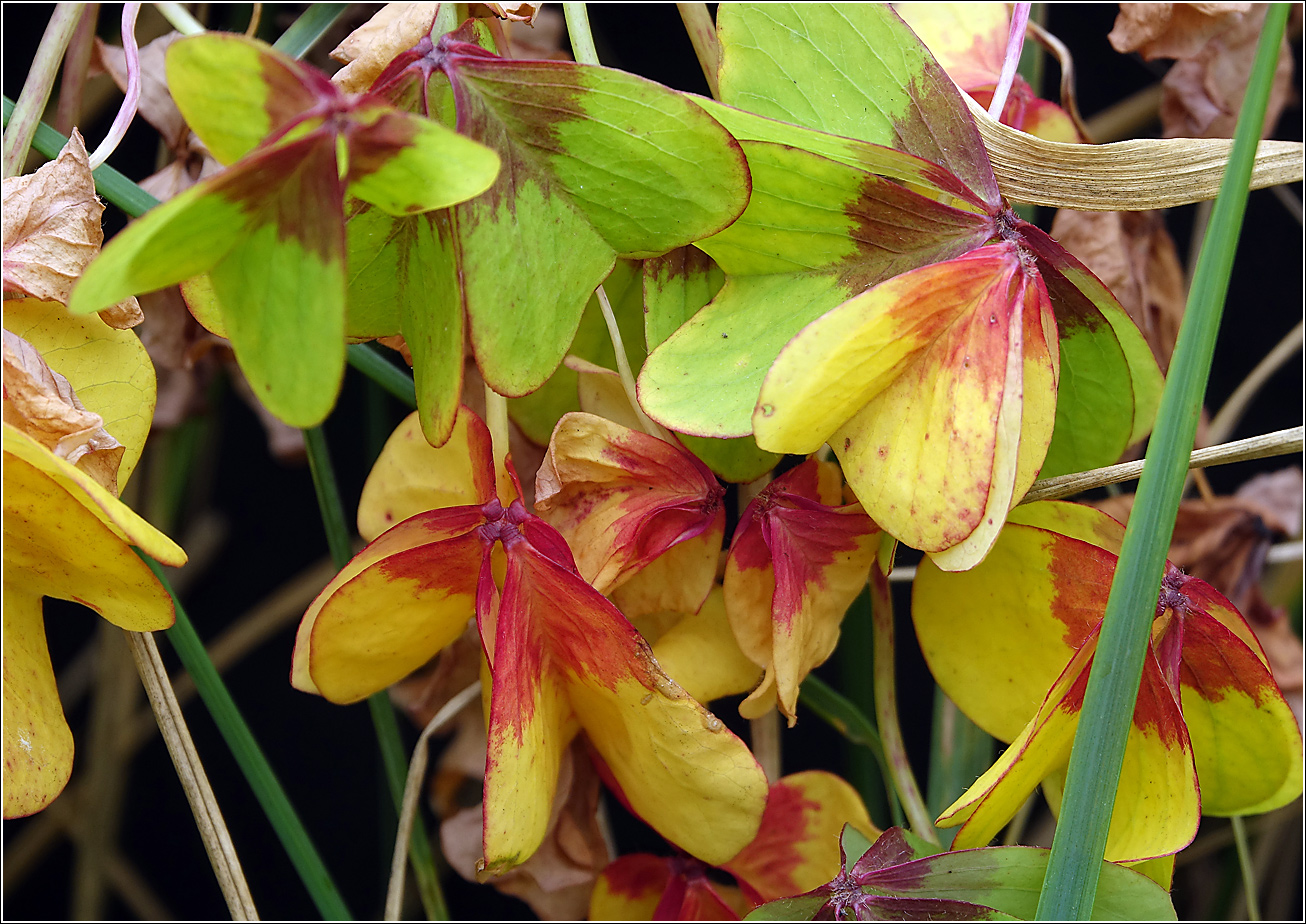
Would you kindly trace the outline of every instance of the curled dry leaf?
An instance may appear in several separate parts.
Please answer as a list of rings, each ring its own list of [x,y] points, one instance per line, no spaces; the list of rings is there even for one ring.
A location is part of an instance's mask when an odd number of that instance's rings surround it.
[[[84,407],[66,378],[50,368],[36,349],[24,339],[6,330],[3,334],[3,421],[22,431],[61,458],[81,469],[116,496],[118,468],[126,449],[104,429],[102,417]]]
[[[1137,52],[1147,59],[1174,58],[1178,61],[1164,77],[1161,110],[1163,135],[1170,138],[1231,138],[1269,4],[1233,3],[1145,3],[1121,4],[1115,27],[1108,37],[1118,52]],[[1264,122],[1264,134],[1273,130],[1292,92],[1293,68],[1290,46],[1284,37]]]
[[[1165,58],[1186,58],[1197,54],[1210,39],[1228,27],[1229,22],[1253,8],[1252,3],[1130,3],[1120,5],[1116,21],[1108,39],[1116,50],[1123,53],[1136,51],[1146,59]]]
[[[165,56],[168,49],[181,35],[174,30],[140,47],[141,92],[137,110],[139,115],[157,130],[170,150],[176,152],[184,145],[190,132],[187,124],[172,99],[167,87],[165,72]],[[110,75],[120,89],[126,91],[128,76],[125,51],[121,46],[110,45],[97,38],[92,52],[91,75],[101,71]]]
[[[3,288],[5,297],[29,297],[66,304],[73,286],[87,265],[99,252],[104,238],[100,222],[104,207],[96,196],[86,148],[80,133],[75,129],[58,157],[33,173],[3,180]],[[129,329],[144,319],[136,299],[132,297],[100,313],[101,319],[116,329]]]
[[[105,207],[97,199],[85,144],[76,129],[56,159],[43,165],[32,174],[6,179],[3,184],[3,286],[6,299],[16,294],[66,304],[73,285],[87,264],[97,255],[104,239],[99,220]]]
[[[536,3],[518,3],[514,4],[486,3],[484,5],[498,18],[514,22],[532,23],[540,11],[542,4]]]
[[[347,65],[332,77],[333,82],[348,92],[365,92],[385,68],[397,55],[413,47],[422,37],[430,32],[439,7],[439,3],[388,3],[372,19],[346,37],[331,53],[331,57]]]
[[[1050,234],[1107,285],[1143,333],[1163,371],[1167,369],[1185,307],[1186,296],[1183,271],[1172,239],[1159,212],[1083,212],[1063,209],[1056,214]]]
[[[501,892],[521,898],[544,920],[580,920],[586,917],[594,881],[613,858],[597,819],[601,781],[591,762],[583,739],[577,739],[563,755],[548,834],[537,852],[529,860],[505,874],[488,881]],[[461,811],[441,826],[441,846],[451,866],[465,878],[475,882],[477,860],[481,854],[482,808],[478,806]]]

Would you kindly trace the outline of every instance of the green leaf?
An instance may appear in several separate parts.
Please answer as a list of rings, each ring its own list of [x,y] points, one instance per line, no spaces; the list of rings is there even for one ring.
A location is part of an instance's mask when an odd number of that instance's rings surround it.
[[[1018,919],[1029,920],[1036,918],[1038,896],[1050,852],[1044,849],[1023,847],[1003,847],[946,852],[856,877],[865,891],[877,895],[901,897],[924,897],[968,902],[989,907]],[[1092,920],[1176,920],[1176,916],[1167,893],[1148,878],[1122,866],[1102,862],[1100,895],[1092,910]]]
[[[1053,304],[1060,333],[1061,368],[1056,421],[1052,442],[1039,477],[1046,477],[1113,464],[1127,448],[1151,431],[1163,383],[1161,371],[1143,336],[1110,290],[1075,258],[1039,229],[1022,222],[1018,227],[1026,243],[1039,257],[1039,267]]]
[[[205,33],[176,41],[167,51],[166,66],[168,89],[188,123],[221,164],[230,164],[244,156],[273,133],[283,129],[321,101],[343,96],[323,75],[255,39],[233,34]]]
[[[509,413],[513,420],[531,440],[539,445],[547,445],[558,421],[565,413],[581,410],[578,394],[578,373],[562,364],[539,389],[527,395],[509,400]],[[641,326],[643,322],[640,277],[637,262],[619,259],[603,285],[613,310],[631,366],[638,369],[645,356]],[[568,353],[608,369],[616,368],[614,349],[596,296],[591,295]]]
[[[723,56],[719,73],[721,102],[770,117],[912,153],[949,169],[984,201],[995,208],[1001,201],[983,144],[955,85],[906,25],[884,4],[733,4],[722,8],[717,21]]]
[[[724,274],[712,259],[696,247],[689,246],[644,261],[643,274],[645,334],[650,348],[656,347],[711,300],[724,285]],[[752,436],[725,439],[709,438],[680,434],[681,442],[723,480],[734,483],[749,483],[775,467],[782,455],[761,450]]]
[[[499,172],[499,156],[484,146],[461,136],[437,122],[378,105],[352,113],[358,127],[349,144],[349,193],[394,215],[409,215],[447,207],[478,195],[488,189]]]
[[[553,62],[504,61],[453,43],[445,58],[458,103],[459,130],[498,151],[506,166],[489,193],[456,208],[462,289],[478,363],[489,385],[514,397],[538,388],[557,368],[571,341],[593,289],[606,277],[618,255],[642,256],[658,254],[718,231],[742,211],[748,195],[747,170],[737,144],[718,124],[687,99],[651,82],[612,70]]]
[[[872,846],[872,842],[864,835],[850,824],[845,824],[842,830],[840,838],[841,850],[843,855],[845,868],[850,870]]]
[[[827,898],[823,895],[812,895],[780,899],[760,905],[745,916],[745,921],[780,921],[813,920],[820,909],[826,904]]]
[[[763,378],[783,346],[806,325],[870,285],[917,266],[959,255],[981,244],[992,232],[989,218],[941,204],[866,171],[798,149],[770,143],[744,142],[753,178],[753,195],[745,212],[728,230],[698,243],[726,272],[728,281],[717,297],[652,353],[640,377],[640,399],[648,414],[670,428],[698,436],[743,436],[752,432],[752,415]]]

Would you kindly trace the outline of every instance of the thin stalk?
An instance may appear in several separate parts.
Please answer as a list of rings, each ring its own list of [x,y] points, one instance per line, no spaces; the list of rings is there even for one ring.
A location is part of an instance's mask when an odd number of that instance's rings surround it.
[[[1089,678],[1070,760],[1062,805],[1037,914],[1040,919],[1086,920],[1092,912],[1121,768],[1159,588],[1210,367],[1247,197],[1254,157],[1289,7],[1276,3],[1269,8],[1235,134],[1234,144],[1198,263],[1129,524],[1126,529]]]
[[[244,34],[248,37],[256,37],[262,16],[263,8],[263,3],[259,2],[252,3],[251,17]]]
[[[15,176],[21,171],[52,89],[54,81],[72,36],[86,8],[85,3],[60,3],[55,6],[16,104],[12,116],[6,115],[7,131],[3,140],[1,170],[3,178]]]
[[[135,36],[136,20],[141,7],[141,3],[126,3],[123,8],[121,23],[121,31],[127,76],[127,86],[123,102],[106,136],[87,159],[92,170],[104,163],[121,142],[136,114],[142,89],[141,66],[139,48]]]
[[[1299,321],[1257,365],[1238,386],[1211,420],[1207,430],[1207,440],[1217,443],[1223,441],[1231,433],[1251,401],[1265,383],[1294,355],[1302,348],[1306,329],[1304,322]]]
[[[437,732],[480,694],[482,685],[477,681],[461,691],[442,707],[423,730],[416,744],[403,787],[403,793],[385,908],[385,921],[399,920],[404,882],[404,844],[417,834],[413,824],[419,820],[417,806],[421,793],[428,757],[427,745],[430,737]]]
[[[939,837],[927,811],[909,761],[899,724],[896,693],[895,668],[894,613],[888,580],[878,566],[871,567],[870,580],[874,637],[873,650],[873,667],[877,721],[889,770],[913,832],[935,845],[940,845]]]
[[[137,217],[159,204],[158,200],[109,165],[103,165],[93,171],[97,192],[124,212],[130,217]],[[38,123],[29,144],[44,156],[51,159],[57,156],[69,139],[43,123]],[[16,119],[17,105],[7,97],[3,97],[3,122],[7,126]]]
[[[1186,468],[1197,469],[1223,464],[1301,452],[1303,448],[1303,427],[1299,426],[1258,436],[1191,451]],[[1106,467],[1044,479],[1036,482],[1021,500],[1022,504],[1071,496],[1091,489],[1137,479],[1145,469],[1145,459]]]
[[[765,714],[749,721],[751,750],[762,768],[769,783],[773,783],[780,779],[781,775],[782,758],[779,711],[773,708]]]
[[[1242,879],[1248,920],[1261,921],[1258,897],[1257,878],[1255,874],[1244,821],[1241,816],[1231,816],[1230,821]]]
[[[199,34],[205,31],[205,27],[186,10],[184,4],[173,2],[160,2],[154,4],[155,8],[169,23],[173,28],[184,36],[189,36]]]
[[[345,3],[311,3],[306,10],[273,44],[274,48],[297,59],[301,58],[313,47],[349,6]]]
[[[258,920],[258,915],[227,828],[195,748],[152,635],[148,633],[124,632],[158,724],[196,820],[197,828],[207,851],[221,890],[234,920]],[[147,558],[146,563],[155,567]]]
[[[704,2],[676,4],[713,98],[719,98],[719,86],[718,73],[721,57],[721,51],[712,17]]]
[[[670,442],[670,437],[666,430],[649,418],[642,409],[637,400],[636,381],[624,345],[623,339],[612,308],[603,286],[601,284],[596,290],[597,299],[613,345],[618,372],[626,397],[644,432]]]
[[[318,910],[328,920],[351,920],[352,916],[289,799],[226,687],[209,659],[204,647],[161,566],[146,554],[137,552],[173,599],[176,615],[176,624],[165,632],[185,667],[195,680],[197,688],[233,756],[236,760]]]
[[[1000,120],[1009,92],[1014,80],[1024,44],[1026,29],[1029,19],[1031,3],[1014,3],[1008,41],[1002,69],[988,111],[989,116],[996,120]]]
[[[599,65],[599,60],[590,27],[585,4],[576,2],[564,2],[563,7],[568,36],[575,61],[582,64]]]
[[[310,469],[329,547],[336,567],[343,568],[352,557],[350,534],[323,430],[317,427],[303,430]],[[400,809],[399,796],[403,791],[405,768],[404,749],[388,693],[380,691],[367,699],[396,812]],[[448,913],[434,861],[428,832],[418,818],[418,826],[411,830],[410,854],[424,907],[431,920],[446,920]]]
[[[55,118],[55,127],[66,134],[80,122],[83,94],[98,21],[99,3],[87,4],[66,50]]]
[[[411,409],[416,409],[417,405],[414,381],[412,375],[398,368],[388,361],[375,346],[360,343],[348,345],[347,358],[349,364],[361,372],[387,392]]]
[[[862,780],[856,780],[867,809],[872,809],[882,803],[888,805],[888,813],[895,825],[905,824],[901,803],[889,779],[888,761],[884,759],[884,748],[874,722],[851,700],[813,673],[808,673],[798,691],[798,701],[811,710],[826,724],[859,748],[853,754],[867,754],[871,757],[870,770],[875,779],[863,784]],[[844,643],[851,641],[848,635],[849,621],[845,620]],[[862,646],[855,646],[859,651],[871,646],[869,642]],[[879,789],[871,790],[871,782]],[[857,761],[850,761],[856,768]],[[874,817],[882,817],[882,812]]]
[[[507,460],[510,454],[510,434],[508,410],[506,398],[493,390],[487,383],[484,388],[486,407],[485,422],[490,433],[494,458],[497,494],[501,502],[506,506],[515,498],[516,490],[507,470]]]

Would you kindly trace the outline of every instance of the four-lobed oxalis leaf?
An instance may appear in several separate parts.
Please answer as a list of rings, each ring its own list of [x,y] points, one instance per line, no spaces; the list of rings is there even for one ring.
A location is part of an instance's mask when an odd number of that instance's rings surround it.
[[[204,34],[175,42],[166,58],[170,91],[188,122],[227,170],[154,209],[111,241],[75,287],[69,307],[76,313],[95,311],[132,294],[150,291],[206,274],[208,284],[191,291],[192,309],[207,327],[230,338],[238,360],[260,400],[281,420],[300,427],[319,424],[333,407],[342,380],[345,358],[347,268],[344,203],[346,192],[390,214],[410,214],[442,208],[486,190],[499,170],[497,154],[433,121],[399,111],[373,96],[348,97],[319,73],[257,41],[234,35]]]
[[[539,387],[557,369],[572,342],[591,294],[612,270],[618,257],[653,257],[720,231],[742,213],[749,194],[749,170],[738,144],[724,128],[686,97],[645,79],[611,69],[565,62],[508,60],[458,36],[476,37],[467,29],[432,44],[428,38],[400,57],[378,78],[371,91],[436,118],[455,114],[457,131],[496,150],[505,167],[485,194],[419,220],[395,222],[366,208],[353,209],[350,219],[351,252],[367,253],[350,285],[392,300],[387,317],[376,317],[373,330],[350,330],[355,337],[402,331],[412,352],[424,433],[436,445],[446,437],[460,397],[464,310],[473,352],[485,381],[502,395],[521,396]]]
[[[482,870],[491,875],[521,864],[536,851],[546,833],[561,756],[574,736],[584,730],[630,808],[668,839],[705,862],[719,864],[736,855],[756,834],[766,802],[766,778],[745,744],[660,669],[647,644],[627,619],[580,575],[564,537],[514,499],[505,506],[496,495],[490,436],[483,422],[464,407],[456,418],[453,437],[437,450],[424,441],[412,414],[388,442],[376,469],[380,483],[367,486],[359,521],[371,528],[398,521],[364,548],[312,603],[298,630],[292,668],[292,685],[341,703],[357,701],[404,677],[458,637],[475,615],[492,685],[489,703]],[[434,505],[467,499],[454,507]]]
[[[939,853],[902,828],[890,828],[871,846],[853,829],[845,829],[840,845],[844,866],[832,881],[805,894],[773,901],[749,914],[747,920],[852,920],[868,921],[937,920],[1033,920],[1050,851],[1028,847],[997,847]],[[1091,915],[1092,920],[1176,920],[1176,916],[1167,892],[1142,874],[1116,864],[1103,862],[1099,888]]]
[[[1109,463],[1150,428],[1162,377],[1142,337],[1106,287],[1046,235],[1016,217],[1001,199],[980,137],[956,87],[896,15],[881,6],[777,5],[724,7],[718,23],[723,52],[720,76],[722,101],[754,109],[758,115],[709,101],[700,102],[742,142],[753,176],[753,195],[742,217],[726,231],[698,243],[726,271],[727,283],[715,299],[652,353],[640,377],[640,401],[653,419],[684,432],[722,437],[754,433],[763,450],[806,453],[829,441],[866,512],[896,538],[930,553],[942,568],[961,570],[984,558],[1009,510],[1038,475]]]
[[[924,564],[916,578],[912,611],[923,653],[939,685],[978,726],[1011,745],[998,762],[942,814],[940,824],[963,825],[953,844],[961,847],[986,845],[1041,781],[1056,807],[1124,529],[1104,513],[1080,505],[1043,501],[1016,508],[988,559],[967,573],[953,575]],[[1302,792],[1301,736],[1294,718],[1270,672],[1265,655],[1242,616],[1209,585],[1168,565],[1156,610],[1106,848],[1107,859],[1125,862],[1172,854],[1187,845],[1196,833],[1200,810],[1215,815],[1256,814],[1286,804]]]

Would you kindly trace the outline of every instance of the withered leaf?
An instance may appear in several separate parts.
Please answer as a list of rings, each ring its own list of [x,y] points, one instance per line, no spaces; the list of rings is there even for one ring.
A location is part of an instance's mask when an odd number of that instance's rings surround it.
[[[430,32],[439,7],[439,3],[388,3],[373,18],[346,37],[331,53],[332,58],[347,64],[331,78],[338,86],[349,92],[362,92],[367,90],[376,78],[395,57],[413,47],[422,37]]]
[[[1129,3],[1120,5],[1116,21],[1108,39],[1116,50],[1123,53],[1136,51],[1148,60],[1159,58],[1186,58],[1196,55],[1208,41],[1227,26],[1228,22],[1251,9],[1252,3]]]
[[[103,236],[100,220],[104,207],[96,196],[85,144],[79,132],[74,130],[68,142],[55,160],[42,165],[35,173],[3,180],[3,287],[6,298],[19,295],[66,304],[74,283],[102,246]]]
[[[39,442],[59,457],[81,469],[114,494],[118,494],[117,473],[125,448],[103,428],[103,417],[83,407],[67,379],[49,367],[40,354],[29,342],[5,329],[3,333],[3,420]]]

